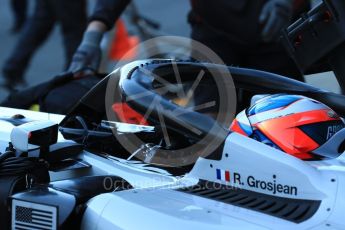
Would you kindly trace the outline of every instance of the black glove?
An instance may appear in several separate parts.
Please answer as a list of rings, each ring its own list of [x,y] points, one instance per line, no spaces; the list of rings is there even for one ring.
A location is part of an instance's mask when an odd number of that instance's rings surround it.
[[[290,24],[293,14],[293,0],[268,0],[264,6],[261,12],[259,19],[260,23],[263,24],[263,29],[261,34],[262,38],[265,42],[277,41],[279,37],[281,30],[285,28]]]
[[[101,59],[101,54],[100,43],[102,39],[103,33],[98,31],[89,31],[84,34],[83,39],[81,43],[73,57],[72,62],[69,68],[69,71],[76,72],[77,72],[86,68],[93,69],[91,70],[97,71],[99,67]]]

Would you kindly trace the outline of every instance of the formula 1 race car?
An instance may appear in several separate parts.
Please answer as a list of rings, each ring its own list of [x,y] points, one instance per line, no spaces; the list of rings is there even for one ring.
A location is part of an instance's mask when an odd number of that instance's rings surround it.
[[[312,158],[303,160],[280,149],[230,130],[227,122],[231,122],[235,113],[250,106],[252,95],[280,94],[305,96],[320,101],[332,108],[331,118],[341,120],[345,113],[345,96],[324,91],[294,80],[266,72],[197,62],[162,60],[145,60],[131,63],[116,70],[93,88],[74,108],[67,116],[53,115],[5,108],[1,108],[0,154],[0,222],[3,229],[168,229],[345,229],[342,219],[345,208],[345,166],[344,151],[345,129],[338,130],[316,149],[311,152]],[[184,100],[175,96],[183,89],[188,92],[195,87],[194,79],[201,71],[204,75],[206,86],[217,85],[219,90],[225,87],[229,92],[218,91],[221,99],[217,102],[216,111],[210,110],[199,112],[194,100]],[[231,82],[221,76],[231,74]],[[195,94],[208,94],[203,89]],[[187,93],[184,98],[190,99],[191,94]],[[237,98],[227,99],[237,93]],[[174,77],[177,69],[180,77]],[[341,116],[336,118],[335,113]]]

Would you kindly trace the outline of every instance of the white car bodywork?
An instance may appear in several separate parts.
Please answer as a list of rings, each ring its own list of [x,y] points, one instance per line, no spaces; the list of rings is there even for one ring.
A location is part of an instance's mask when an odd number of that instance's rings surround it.
[[[82,229],[345,229],[345,224],[342,218],[345,210],[345,160],[343,156],[332,160],[312,162],[305,162],[251,139],[232,132],[228,137],[220,160],[212,160],[200,158],[189,173],[181,177],[175,177],[164,171],[153,168],[149,169],[140,163],[128,162],[114,157],[108,158],[84,151],[78,158],[92,166],[86,169],[50,172],[53,181],[89,175],[118,175],[130,183],[135,189],[98,195],[89,201],[82,222]],[[309,218],[299,223],[280,218],[260,212],[207,197],[192,194],[180,189],[189,188],[197,184],[201,180],[226,185],[233,189],[237,189],[284,199],[319,201],[318,210]],[[11,116],[19,113],[36,120],[51,120],[58,122],[62,120],[64,116],[4,108],[0,108],[0,116]],[[0,121],[0,152],[4,150],[8,143],[12,124]],[[224,179],[223,174],[219,180],[218,173],[228,172],[229,178]],[[63,137],[59,135],[59,141],[63,141]]]

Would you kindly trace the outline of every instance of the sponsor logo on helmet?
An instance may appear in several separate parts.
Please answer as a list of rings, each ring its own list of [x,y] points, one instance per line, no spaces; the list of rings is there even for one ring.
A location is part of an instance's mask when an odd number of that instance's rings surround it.
[[[338,125],[332,125],[328,126],[327,133],[327,140],[329,139],[335,134],[339,131],[344,128],[344,125],[340,124]]]
[[[330,110],[327,112],[327,115],[331,118],[338,118],[338,115],[334,112],[336,111]]]

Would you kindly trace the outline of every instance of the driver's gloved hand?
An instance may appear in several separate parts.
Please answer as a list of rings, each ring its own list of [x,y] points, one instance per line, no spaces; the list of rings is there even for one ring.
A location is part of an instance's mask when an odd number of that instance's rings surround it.
[[[285,28],[290,24],[293,14],[293,6],[294,0],[268,0],[264,6],[259,17],[259,21],[263,26],[261,35],[264,42],[278,41],[281,30]]]
[[[101,50],[100,45],[103,35],[103,33],[98,31],[87,31],[84,35],[81,43],[77,50],[72,59],[72,62],[68,70],[74,72],[79,72],[77,71],[83,70],[87,68],[97,71],[99,67],[101,59]]]

